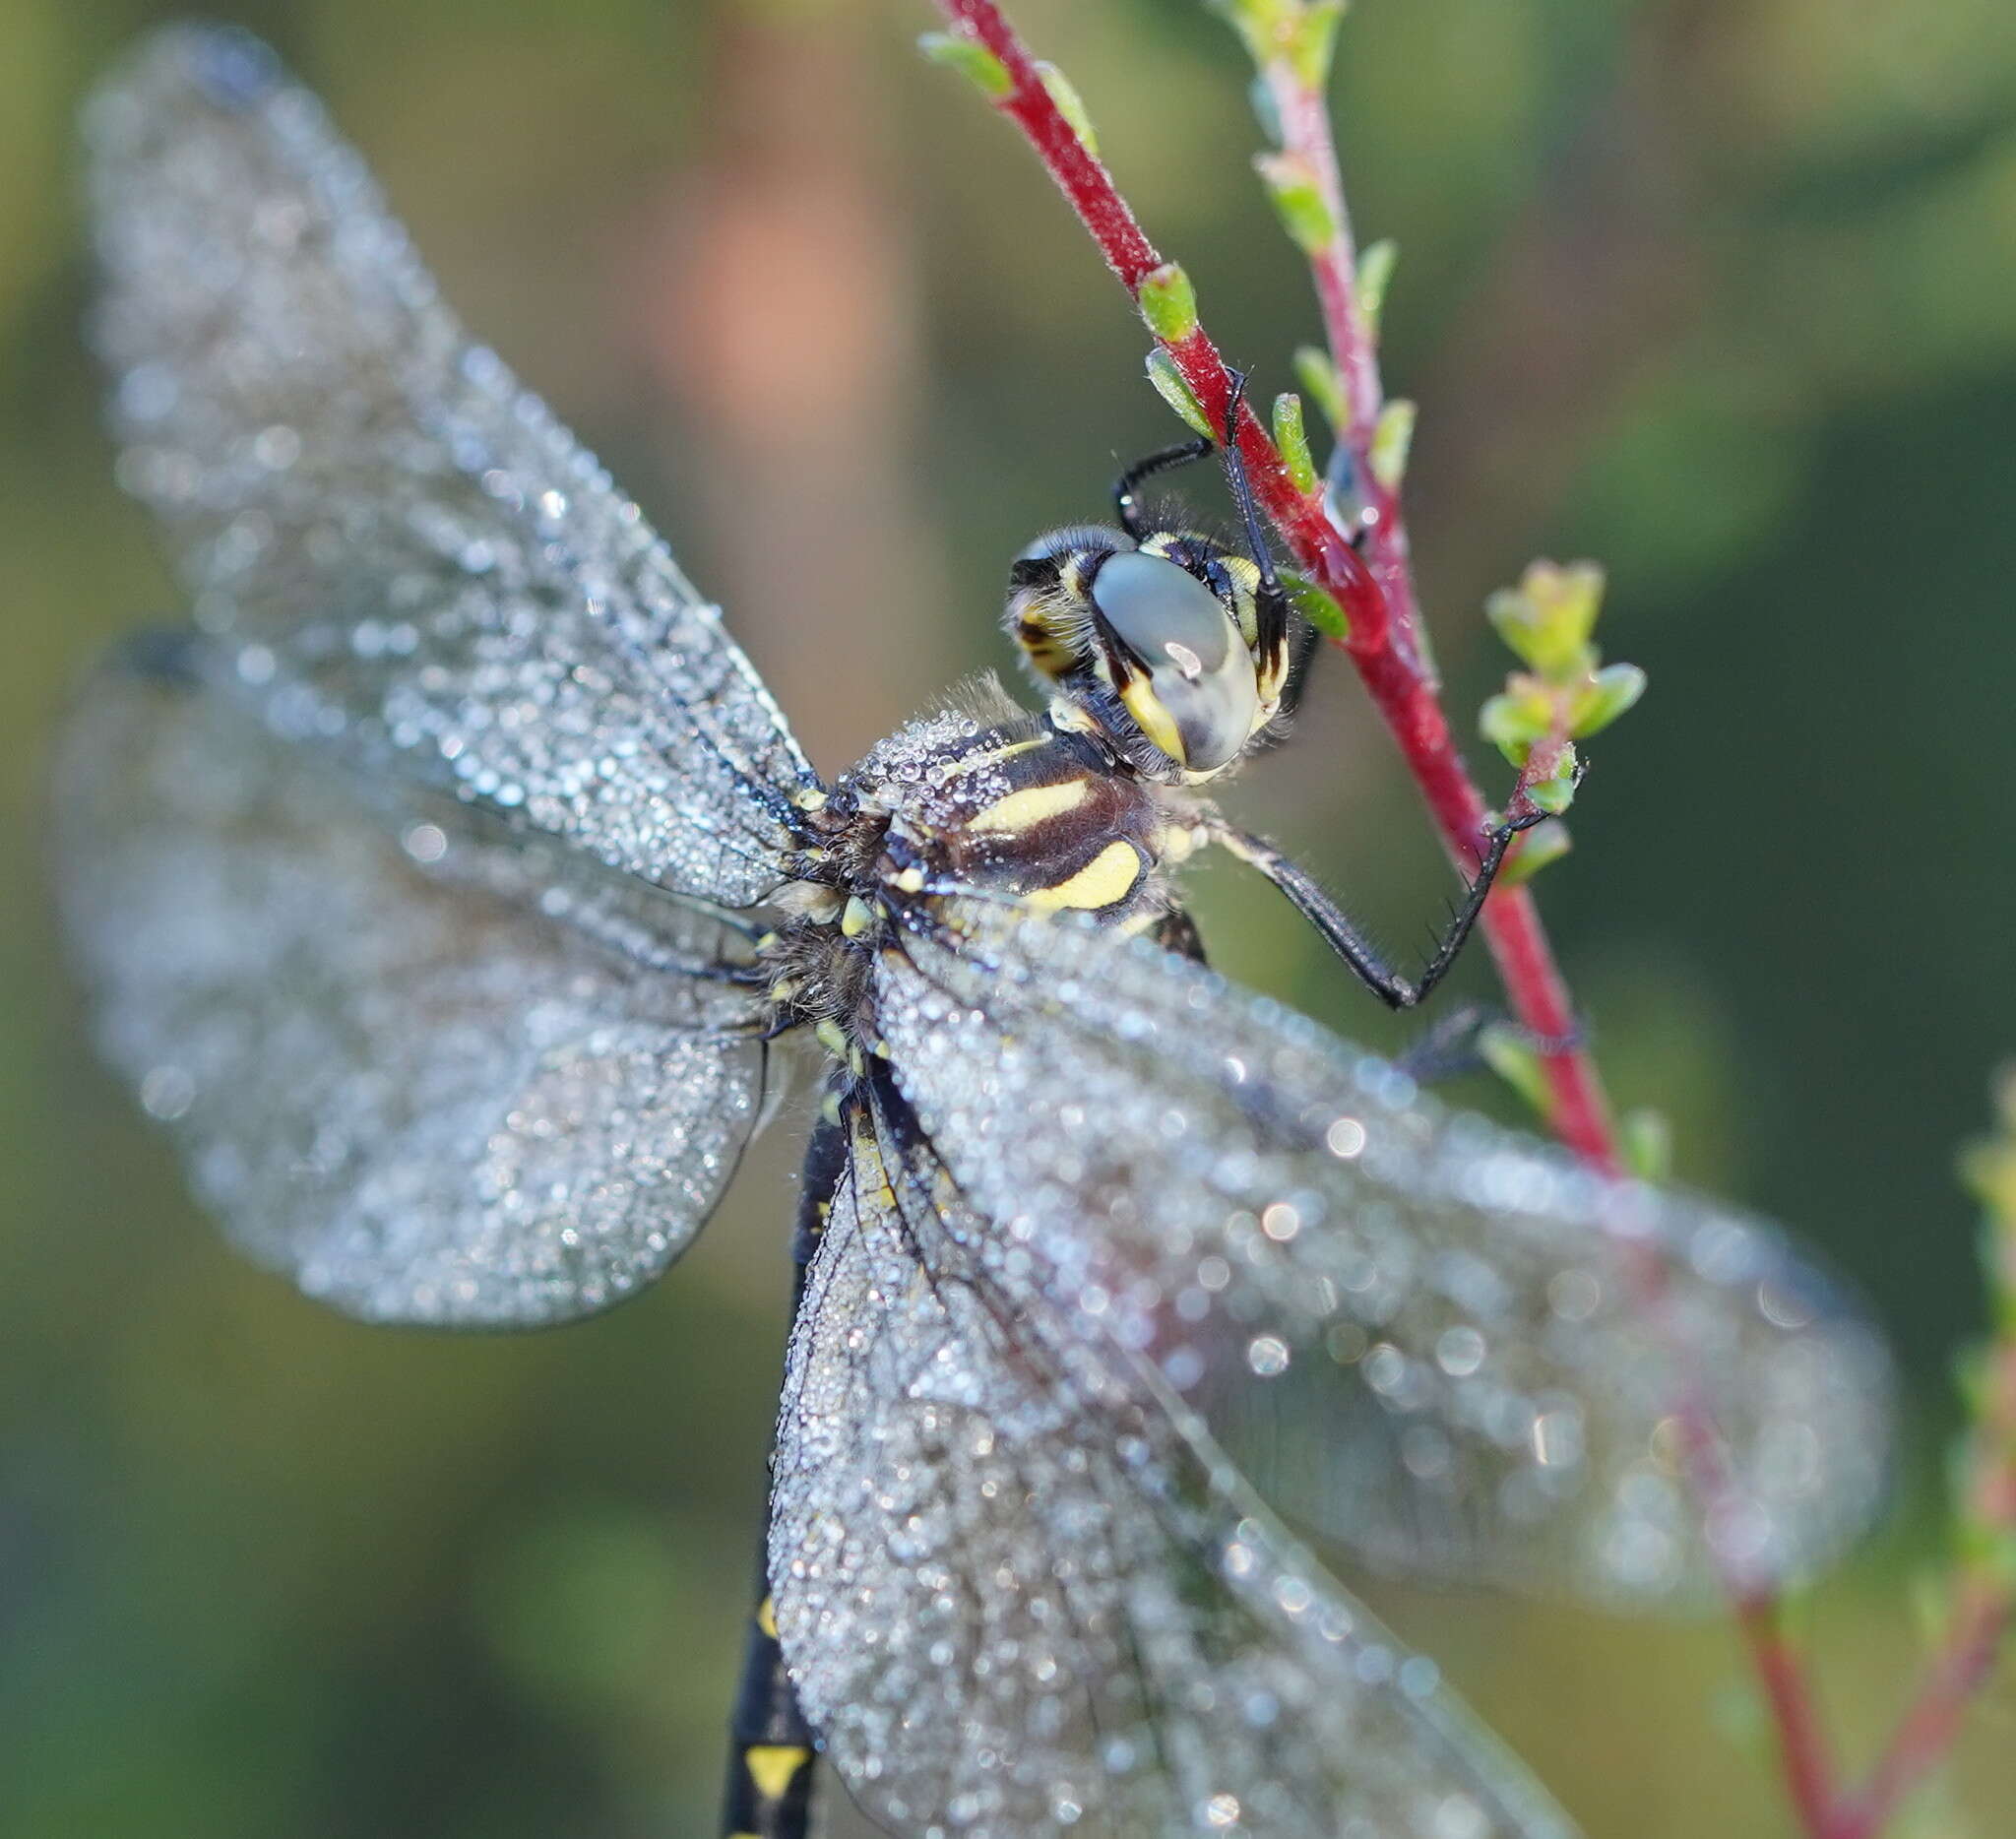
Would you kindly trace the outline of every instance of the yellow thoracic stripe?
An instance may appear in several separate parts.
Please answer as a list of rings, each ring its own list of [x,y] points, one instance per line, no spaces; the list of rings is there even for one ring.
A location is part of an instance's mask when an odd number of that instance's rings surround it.
[[[1088,864],[1060,883],[1028,893],[1025,904],[1041,912],[1062,909],[1099,910],[1109,906],[1126,896],[1140,876],[1141,858],[1132,843],[1118,839],[1102,850]]]
[[[1072,810],[1085,801],[1091,791],[1090,780],[1081,776],[1054,784],[1034,786],[1005,794],[975,813],[967,822],[967,829],[986,833],[1019,834],[1048,819]]]
[[[941,781],[965,775],[1045,745],[1048,737],[1040,734],[1034,737],[989,748],[979,748],[948,761],[940,771]]]
[[[750,1777],[764,1798],[773,1801],[781,1800],[796,1773],[810,1760],[812,1751],[804,1745],[750,1745],[744,1752],[744,1761]]]

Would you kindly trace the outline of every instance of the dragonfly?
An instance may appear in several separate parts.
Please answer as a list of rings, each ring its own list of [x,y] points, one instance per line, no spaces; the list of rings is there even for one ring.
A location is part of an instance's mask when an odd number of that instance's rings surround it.
[[[1012,566],[1006,622],[1049,703],[1029,714],[996,689],[958,695],[824,783],[721,619],[606,473],[455,318],[320,104],[243,34],[175,27],[144,42],[90,102],[87,129],[119,480],[156,513],[190,603],[186,626],[130,640],[80,691],[55,762],[60,903],[104,1053],[177,1141],[193,1188],[242,1249],[323,1302],[370,1321],[518,1329],[589,1316],[644,1290],[693,1241],[776,1099],[785,1037],[815,1043],[824,1069],[793,1244],[796,1284],[755,1613],[733,1717],[725,1832],[796,1839],[808,1822],[817,1755],[873,1820],[906,1839],[1246,1834],[1294,1839],[1552,1839],[1573,1829],[1541,1786],[1313,1554],[1318,1535],[1377,1571],[1644,1604],[1810,1571],[1865,1522],[1884,1480],[1889,1376],[1881,1341],[1850,1300],[1768,1226],[1699,1197],[1603,1177],[1520,1133],[1443,1108],[1403,1071],[1209,969],[1174,879],[1196,850],[1226,846],[1285,892],[1377,995],[1406,1007],[1445,971],[1486,895],[1512,827],[1480,839],[1479,876],[1421,978],[1395,975],[1308,875],[1221,816],[1205,790],[1278,729],[1306,654],[1247,505],[1249,551],[1154,524],[1139,491],[1174,449],[1122,478],[1115,528],[1073,527],[1033,544]],[[1692,1502],[1681,1451],[1691,1408],[1721,1474],[1710,1512]]]

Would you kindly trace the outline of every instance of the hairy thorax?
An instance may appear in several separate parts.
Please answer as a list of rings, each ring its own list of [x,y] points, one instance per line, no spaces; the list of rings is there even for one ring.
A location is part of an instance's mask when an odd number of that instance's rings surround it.
[[[776,897],[785,919],[764,948],[779,1022],[810,1024],[835,1054],[874,1050],[872,1019],[863,1013],[872,955],[905,929],[922,924],[959,931],[982,911],[1077,912],[1128,932],[1169,926],[1177,919],[1163,867],[1187,853],[1199,808],[1190,794],[1143,783],[1093,738],[990,696],[979,710],[958,708],[906,726],[843,777],[806,822],[820,840],[801,859],[805,875]]]

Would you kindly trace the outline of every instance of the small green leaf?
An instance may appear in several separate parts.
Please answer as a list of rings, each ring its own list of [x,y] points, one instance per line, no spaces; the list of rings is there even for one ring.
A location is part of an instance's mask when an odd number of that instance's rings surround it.
[[[1299,81],[1310,90],[1320,92],[1327,87],[1333,61],[1338,29],[1348,9],[1349,0],[1306,0],[1295,27],[1289,53]]]
[[[1359,309],[1368,328],[1376,335],[1389,285],[1398,258],[1398,244],[1391,239],[1382,239],[1369,245],[1361,251],[1356,264],[1355,288]]]
[[[1137,303],[1152,333],[1164,345],[1178,345],[1196,333],[1199,323],[1195,290],[1185,271],[1176,263],[1165,263],[1142,277]]]
[[[1312,493],[1317,488],[1318,473],[1307,440],[1301,402],[1292,391],[1277,395],[1273,408],[1272,428],[1275,443],[1297,490],[1305,494]]]
[[[990,102],[1007,97],[1014,90],[1014,79],[1006,65],[980,42],[963,32],[925,32],[918,40],[920,50],[931,62],[962,72]]]
[[[1527,784],[1524,790],[1526,798],[1538,808],[1555,817],[1566,810],[1572,801],[1575,790],[1576,753],[1572,744],[1564,744],[1550,774],[1544,779]]]
[[[1055,64],[1040,59],[1035,65],[1036,71],[1049,96],[1087,154],[1097,159],[1099,152],[1096,134],[1082,98],[1075,87]]]
[[[1167,405],[1197,433],[1216,442],[1220,437],[1168,350],[1157,346],[1148,352],[1146,364],[1149,380]]]
[[[1281,570],[1281,579],[1292,601],[1304,617],[1324,636],[1341,642],[1348,639],[1350,627],[1349,615],[1341,604],[1325,590],[1292,571]]]
[[[1662,1183],[1670,1180],[1671,1172],[1671,1132],[1670,1122],[1664,1112],[1652,1108],[1641,1108],[1625,1113],[1619,1124],[1619,1144],[1623,1165],[1630,1173],[1647,1182]]]
[[[1348,422],[1348,408],[1343,381],[1330,354],[1319,348],[1305,345],[1297,348],[1293,354],[1293,366],[1304,393],[1314,402],[1329,423],[1334,436],[1343,432]]]
[[[1591,671],[1595,659],[1589,643],[1602,602],[1605,581],[1601,567],[1587,561],[1566,566],[1539,560],[1528,567],[1517,587],[1494,592],[1486,602],[1486,615],[1505,643],[1536,671],[1552,682],[1569,683]]]
[[[1486,700],[1480,714],[1480,730],[1483,737],[1499,748],[1515,766],[1523,766],[1532,747],[1553,730],[1555,711],[1551,700],[1532,678],[1515,675],[1508,680],[1508,690]]]
[[[1336,236],[1338,226],[1307,160],[1296,154],[1263,153],[1254,157],[1254,165],[1265,183],[1278,216],[1291,238],[1305,255],[1316,255],[1328,247]]]
[[[1416,404],[1404,399],[1395,399],[1387,402],[1381,411],[1375,428],[1368,455],[1369,467],[1376,480],[1389,492],[1397,492],[1404,480],[1416,423]]]
[[[1561,820],[1550,818],[1527,831],[1518,850],[1508,857],[1497,878],[1497,886],[1519,886],[1531,880],[1541,871],[1569,853],[1573,847],[1569,828]]]
[[[1552,1100],[1541,1061],[1529,1036],[1515,1025],[1495,1022],[1479,1031],[1478,1051],[1489,1069],[1522,1098],[1536,1114],[1544,1119],[1551,1115]]]
[[[1601,730],[1636,704],[1645,690],[1648,678],[1641,667],[1628,664],[1615,664],[1597,671],[1586,688],[1577,694],[1570,706],[1567,731],[1577,737],[1585,737]]]

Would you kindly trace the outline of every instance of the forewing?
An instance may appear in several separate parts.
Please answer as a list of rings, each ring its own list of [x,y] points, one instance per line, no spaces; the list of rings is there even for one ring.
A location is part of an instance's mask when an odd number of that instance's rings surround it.
[[[746,661],[628,499],[490,352],[466,341],[352,151],[335,137],[314,97],[283,82],[264,47],[234,32],[176,27],[158,34],[94,98],[86,118],[98,244],[106,282],[96,338],[113,376],[121,479],[160,517],[203,628],[232,651],[241,687],[283,730],[337,739],[356,757],[445,788],[654,883],[743,906],[778,884],[792,793],[818,783]]]
[[[1270,1522],[1197,1430],[1183,1438],[1154,1396],[1120,1389],[1101,1365],[1072,1356],[1073,1321],[1041,1300],[1027,1310],[996,1292],[971,1252],[976,1222],[895,1103],[856,1122],[851,1165],[836,1193],[792,1344],[775,1474],[770,1564],[780,1639],[805,1711],[854,1797],[894,1833],[1023,1839],[1081,1832],[1139,1839],[1233,1831],[1292,1839],[1561,1839],[1568,1825],[1513,1760],[1439,1688],[1431,1664],[1407,1654]]]
[[[1687,1196],[1599,1179],[1542,1145],[1426,1101],[1393,1068],[1172,954],[1063,922],[978,924],[965,940],[900,935],[878,966],[875,1020],[898,1079],[986,1231],[969,1250],[1006,1297],[1069,1310],[1118,1370],[1151,1369],[1195,1404],[1279,1503],[1402,1570],[1633,1600],[1709,1587],[1716,1576],[1779,1577],[1818,1562],[1863,1523],[1880,1491],[1888,1438],[1888,1372],[1880,1345],[1861,1319],[1768,1229]],[[1696,1428],[1711,1436],[1712,1511],[1696,1510],[1682,1444]]]
[[[324,749],[279,741],[201,678],[202,650],[171,643],[100,670],[65,729],[55,777],[59,884],[67,930],[94,994],[102,1049],[179,1138],[196,1189],[245,1250],[336,1307],[372,1320],[508,1325],[549,1322],[606,1306],[662,1272],[710,1213],[753,1125],[762,1082],[762,1047],[720,1031],[748,1025],[752,1003],[739,985],[703,973],[726,958],[724,923],[549,844],[529,848],[452,797],[405,807],[376,794]]]

